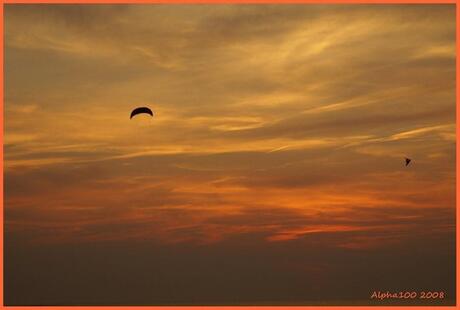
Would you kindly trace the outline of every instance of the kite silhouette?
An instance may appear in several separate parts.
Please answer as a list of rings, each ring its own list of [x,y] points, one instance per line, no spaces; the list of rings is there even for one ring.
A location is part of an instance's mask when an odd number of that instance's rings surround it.
[[[405,158],[405,166],[408,166],[411,161],[412,160],[406,157]]]
[[[139,114],[148,114],[152,116],[153,118],[153,113],[151,109],[147,107],[139,107],[135,109],[131,112],[130,119],[131,119],[135,116]]]

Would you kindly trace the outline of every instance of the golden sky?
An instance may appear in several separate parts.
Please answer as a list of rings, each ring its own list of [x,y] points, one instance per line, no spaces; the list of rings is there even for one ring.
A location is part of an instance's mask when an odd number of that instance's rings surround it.
[[[454,261],[455,195],[455,5],[33,5],[5,5],[5,104],[4,147],[6,244],[13,249],[46,246],[59,252],[59,246],[137,242],[157,247],[223,249],[237,248],[242,260],[241,248],[250,245],[260,250],[256,256],[273,247],[288,247],[286,257],[308,247],[319,259],[306,265],[299,260],[285,268],[326,283],[343,267],[336,261],[324,262],[327,251],[337,251],[354,266],[359,266],[360,258],[348,256],[363,252],[406,253],[406,263],[419,254],[403,250],[422,240],[436,246],[425,266],[441,260],[448,269]],[[450,269],[429,276],[436,289],[452,289]],[[128,119],[132,108],[148,105],[156,117]],[[299,301],[295,289],[281,296],[278,300]],[[13,303],[22,303],[14,293],[5,296]],[[285,274],[277,259],[269,266]],[[412,158],[411,165],[404,167],[404,156]],[[170,303],[164,295],[151,300]],[[216,291],[213,300],[227,301]],[[184,298],[185,303],[203,299]],[[66,295],[65,301],[79,302]],[[332,291],[326,298],[336,298]]]

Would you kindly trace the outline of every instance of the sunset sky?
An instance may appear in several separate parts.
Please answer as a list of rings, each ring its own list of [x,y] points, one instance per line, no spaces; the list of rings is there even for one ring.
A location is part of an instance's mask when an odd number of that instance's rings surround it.
[[[70,304],[350,304],[355,303],[386,304],[369,298],[373,291],[445,291],[445,301],[420,300],[415,303],[453,302],[455,287],[455,5],[4,5],[4,56],[5,300],[7,305]],[[146,105],[155,112],[154,118],[142,116],[129,120],[131,110]],[[409,167],[404,167],[404,156],[413,159]]]

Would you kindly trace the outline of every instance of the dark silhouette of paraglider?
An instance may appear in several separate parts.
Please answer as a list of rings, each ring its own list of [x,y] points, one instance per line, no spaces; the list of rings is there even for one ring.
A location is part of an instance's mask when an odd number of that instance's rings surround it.
[[[153,113],[151,109],[147,107],[139,107],[135,109],[131,112],[130,119],[131,119],[135,116],[143,113],[151,115],[153,118]]]
[[[412,160],[406,157],[405,158],[405,166],[408,166],[411,161]]]

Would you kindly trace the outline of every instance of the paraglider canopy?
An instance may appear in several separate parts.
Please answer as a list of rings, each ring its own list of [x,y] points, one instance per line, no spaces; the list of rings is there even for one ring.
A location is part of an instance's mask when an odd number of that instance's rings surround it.
[[[137,107],[139,108],[135,108],[131,113],[130,118],[131,119],[135,116],[139,114],[148,114],[152,116],[153,118],[153,113],[151,109],[147,107]]]

